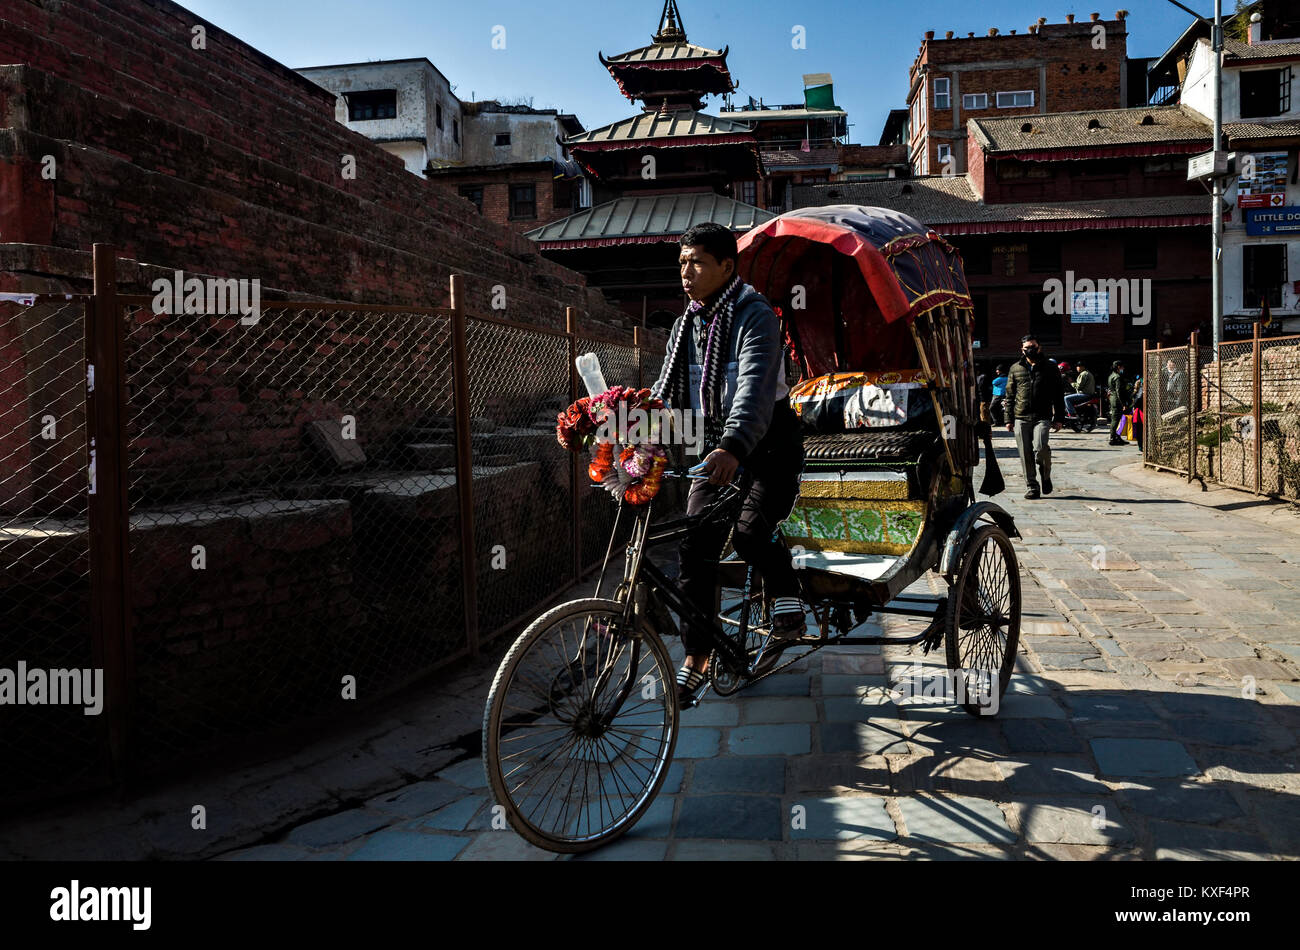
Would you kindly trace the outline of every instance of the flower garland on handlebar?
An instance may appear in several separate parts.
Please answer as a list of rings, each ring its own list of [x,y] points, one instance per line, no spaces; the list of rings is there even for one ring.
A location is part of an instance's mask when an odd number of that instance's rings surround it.
[[[602,394],[580,398],[557,417],[556,438],[562,447],[575,453],[590,451],[594,457],[588,467],[589,478],[617,497],[637,506],[647,504],[659,493],[668,457],[663,447],[657,443],[658,426],[629,426],[627,431],[619,432],[615,424],[620,418],[626,420],[632,411],[639,410],[653,418],[654,411],[664,409],[663,399],[653,398],[650,390],[615,386]],[[638,441],[632,433],[639,429],[647,437]],[[626,442],[616,442],[610,433]],[[625,406],[624,413],[619,412],[620,405]]]

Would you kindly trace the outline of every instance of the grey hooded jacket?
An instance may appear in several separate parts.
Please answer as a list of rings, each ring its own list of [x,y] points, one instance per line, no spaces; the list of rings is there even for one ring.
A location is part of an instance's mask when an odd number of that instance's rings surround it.
[[[750,285],[743,284],[735,309],[722,402],[727,421],[719,446],[743,461],[767,431],[777,402],[788,397],[778,318],[766,298]],[[698,367],[703,363],[703,335],[699,312],[690,315],[693,324],[684,343],[688,345],[689,363]],[[674,323],[669,339],[676,335],[684,316]],[[655,387],[657,392],[664,384],[662,369]],[[663,393],[672,409],[690,409],[671,405],[670,393]]]

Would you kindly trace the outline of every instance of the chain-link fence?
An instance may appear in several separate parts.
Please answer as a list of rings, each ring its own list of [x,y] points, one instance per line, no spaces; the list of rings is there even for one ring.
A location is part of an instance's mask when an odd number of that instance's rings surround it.
[[[1143,429],[1144,460],[1149,464],[1185,475],[1188,471],[1188,455],[1190,415],[1189,347],[1172,347],[1147,351],[1143,373],[1144,420]]]
[[[130,543],[136,687],[133,708],[138,763],[147,768],[212,740],[246,735],[268,725],[352,708],[351,696],[375,696],[465,649],[454,451],[451,438],[450,318],[440,313],[267,306],[254,326],[226,316],[158,313],[137,304],[125,310]]]
[[[85,716],[82,706],[16,705],[0,693],[6,779],[0,800],[18,802],[163,770],[292,725],[346,715],[532,618],[603,556],[616,507],[604,496],[578,508],[590,489],[585,469],[555,443],[556,414],[574,398],[573,354],[596,352],[610,384],[637,385],[642,364],[662,359],[637,347],[447,310],[273,302],[252,319],[209,312],[156,312],[152,299],[110,293],[0,304],[0,670],[99,671],[102,716]],[[94,390],[91,351],[98,355],[100,387]]]
[[[1212,347],[1195,345],[1147,351],[1145,362],[1146,424],[1145,461],[1150,465],[1269,496],[1300,500],[1300,336],[1221,342],[1217,360]],[[1195,359],[1188,367],[1189,351]]]
[[[92,623],[87,457],[86,298],[57,296],[0,304],[0,762],[0,803],[25,793],[44,796],[66,793],[108,780],[104,683]]]

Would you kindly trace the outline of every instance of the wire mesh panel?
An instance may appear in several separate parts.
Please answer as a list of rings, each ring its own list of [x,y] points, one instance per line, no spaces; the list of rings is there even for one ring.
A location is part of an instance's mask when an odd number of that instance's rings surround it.
[[[1254,365],[1251,341],[1221,342],[1217,362],[1212,347],[1201,347],[1199,353],[1200,379],[1205,395],[1197,421],[1196,451],[1199,474],[1224,484],[1252,491],[1256,490],[1254,415]]]
[[[1260,406],[1259,447],[1260,451],[1261,491],[1300,501],[1300,337],[1260,340],[1259,379]]]
[[[484,640],[573,580],[571,458],[555,441],[556,415],[570,403],[569,337],[486,320],[467,320],[467,350],[474,480],[474,516],[477,569],[478,627]]]
[[[1188,347],[1174,347],[1148,351],[1144,370],[1144,391],[1147,409],[1144,426],[1145,460],[1149,463],[1183,473],[1188,471],[1188,427],[1191,423],[1191,384],[1188,379]]]
[[[42,299],[29,307],[0,302],[0,763],[0,803],[80,789],[108,779],[102,667],[98,670],[92,644],[87,494],[86,303],[83,299]]]
[[[154,313],[148,306],[125,307],[131,574],[136,679],[133,712],[138,763],[147,770],[213,740],[231,739],[306,717],[343,713],[404,684],[438,662],[465,651],[453,421],[450,320],[442,313],[266,306],[253,326],[223,315]]]

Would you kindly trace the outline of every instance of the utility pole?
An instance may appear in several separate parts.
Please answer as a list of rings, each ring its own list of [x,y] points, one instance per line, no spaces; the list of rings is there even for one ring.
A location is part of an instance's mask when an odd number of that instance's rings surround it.
[[[1223,329],[1222,297],[1223,201],[1225,180],[1217,174],[1213,178],[1212,255],[1212,335],[1214,359],[1218,361]],[[1212,37],[1215,94],[1213,113],[1213,149],[1216,153],[1221,149],[1223,104],[1222,85],[1223,49],[1222,0],[1215,0],[1215,15]]]
[[[1223,201],[1226,180],[1219,175],[1216,167],[1212,180],[1212,333],[1214,359],[1218,360],[1223,327],[1222,298]],[[1213,137],[1212,150],[1216,155],[1221,151],[1222,133],[1222,77],[1224,42],[1222,18],[1222,0],[1215,0],[1211,42],[1214,60],[1213,65],[1214,98],[1213,111]],[[1200,22],[1209,22],[1178,0],[1168,0],[1174,5],[1195,17]]]

